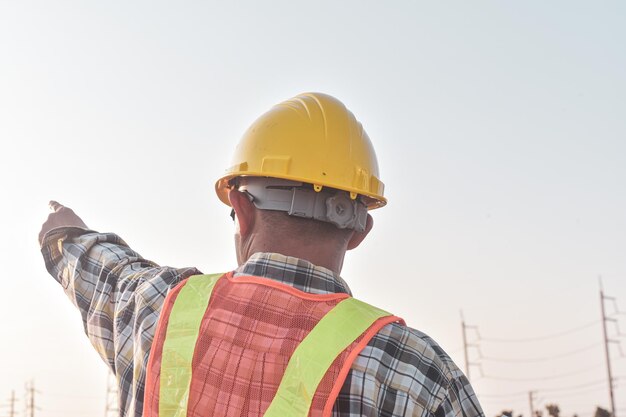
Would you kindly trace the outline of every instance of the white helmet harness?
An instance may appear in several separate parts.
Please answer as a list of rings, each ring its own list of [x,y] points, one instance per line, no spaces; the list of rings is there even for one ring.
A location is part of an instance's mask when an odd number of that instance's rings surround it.
[[[319,191],[315,191],[312,185],[306,183],[267,177],[259,177],[247,176],[234,179],[234,189],[246,194],[255,207],[261,210],[270,210],[286,212],[290,216],[313,219],[330,223],[341,229],[350,229],[360,232],[365,231],[367,216],[367,208],[360,198],[351,199],[349,192],[326,187]]]

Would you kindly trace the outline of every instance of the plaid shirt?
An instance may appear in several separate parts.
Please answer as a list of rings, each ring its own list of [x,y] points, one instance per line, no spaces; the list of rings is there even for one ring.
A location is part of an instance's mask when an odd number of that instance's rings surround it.
[[[48,271],[62,286],[67,295],[80,310],[86,332],[92,344],[115,374],[119,388],[120,417],[142,417],[146,366],[159,314],[168,291],[183,279],[201,272],[194,268],[179,268],[163,267],[144,259],[115,234],[93,232],[75,228],[61,228],[49,232],[45,237],[42,251]],[[443,350],[429,337],[419,331],[395,323],[386,326],[375,336],[355,360],[333,408],[333,417],[380,416],[433,416],[437,417],[484,416],[478,401],[467,379]],[[318,294],[343,292],[351,294],[344,280],[326,269],[302,260],[277,254],[257,253],[235,271],[235,275],[251,275],[273,279],[303,291]]]

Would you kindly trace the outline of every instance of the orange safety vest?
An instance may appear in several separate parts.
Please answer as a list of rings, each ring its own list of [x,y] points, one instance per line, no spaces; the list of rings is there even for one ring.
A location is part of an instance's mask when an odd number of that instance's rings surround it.
[[[223,275],[197,275],[183,281],[169,292],[165,300],[152,346],[147,368],[143,416],[148,417],[241,417],[285,417],[330,416],[335,401],[355,358],[382,327],[393,322],[403,322],[400,318],[357,300],[344,293],[310,294],[270,279],[248,276],[233,277],[233,272]]]

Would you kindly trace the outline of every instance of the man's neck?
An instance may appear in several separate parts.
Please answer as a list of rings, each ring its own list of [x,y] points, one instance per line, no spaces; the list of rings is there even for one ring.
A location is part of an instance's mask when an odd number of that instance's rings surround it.
[[[268,239],[261,239],[252,237],[244,250],[245,255],[243,258],[246,260],[255,253],[260,252],[268,252],[279,253],[288,256],[305,260],[315,265],[329,269],[337,275],[340,275],[342,269],[346,248],[335,248],[330,245],[318,244],[305,244],[298,242],[281,241],[276,238]]]

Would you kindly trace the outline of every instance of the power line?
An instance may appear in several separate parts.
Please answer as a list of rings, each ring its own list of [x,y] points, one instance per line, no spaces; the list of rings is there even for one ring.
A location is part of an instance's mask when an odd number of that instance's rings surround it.
[[[521,378],[516,378],[504,377],[488,375],[483,375],[484,378],[488,379],[504,381],[521,382],[527,382],[544,381],[558,379],[575,375],[583,374],[591,370],[595,370],[598,368],[595,366],[590,368],[586,368],[582,370],[555,375],[541,377]]]
[[[587,367],[563,373],[528,377],[516,376],[485,374],[482,369],[482,363],[488,363],[492,365],[499,363],[528,364],[553,361],[593,350],[598,350],[586,355],[595,357],[601,353],[598,348],[604,345],[607,357],[607,364],[610,368],[610,362],[620,360],[626,357],[621,345],[621,338],[626,336],[620,329],[618,319],[626,313],[618,309],[614,298],[606,296],[601,292],[602,310],[602,318],[560,331],[534,336],[515,338],[482,337],[477,326],[467,325],[461,312],[466,371],[469,375],[470,365],[479,368],[479,376],[473,378],[477,380],[484,378],[488,380],[535,383],[544,386],[557,386],[551,388],[516,391],[503,394],[493,393],[482,394],[478,397],[492,402],[503,401],[519,403],[526,397],[531,410],[536,409],[550,399],[579,396],[606,389],[607,379],[589,381],[589,376],[576,378],[582,380],[580,384],[564,386],[560,383],[541,383],[541,381],[560,380],[567,383],[566,378],[598,370],[602,368],[600,363],[593,366],[589,366],[593,361],[584,360],[579,362]],[[523,358],[491,356],[483,356],[481,349],[482,342],[507,343],[523,343],[547,341],[568,335],[574,334],[597,326],[602,323],[600,330],[604,332],[604,340],[577,348],[570,343],[571,349],[560,354],[552,354],[549,350],[547,355]],[[609,369],[608,385],[613,403],[613,387],[618,387],[626,386],[626,376],[611,376],[611,369]],[[614,311],[609,315],[605,314],[604,304],[612,301],[614,305]],[[617,344],[613,357],[609,358],[608,343]],[[607,339],[607,326],[615,326],[610,328],[613,339]],[[615,417],[615,407],[611,404],[612,417]],[[583,340],[590,340],[587,336]],[[622,411],[621,406],[617,410]]]
[[[476,395],[480,398],[506,398],[518,396],[522,395],[524,396],[528,395],[526,391],[517,391],[519,392],[515,392],[506,394],[484,394]]]
[[[464,347],[462,346],[451,350],[447,350],[446,348],[446,353],[450,354],[457,353],[458,353],[464,350]]]
[[[599,387],[591,388],[587,390],[572,392],[565,394],[558,394],[557,398],[566,397],[571,397],[578,396],[582,394],[599,391],[599,390],[603,390],[606,388],[603,386],[597,386]]]
[[[543,392],[554,392],[569,391],[574,390],[596,386],[600,384],[603,384],[607,381],[603,380],[598,380],[589,383],[571,386],[558,388],[538,389],[538,391]]]
[[[577,332],[588,328],[598,324],[602,321],[600,320],[595,320],[583,325],[560,332],[550,334],[541,336],[522,338],[493,338],[487,337],[488,338],[481,337],[479,333],[477,338],[481,341],[493,342],[498,343],[522,343],[539,341],[548,340],[556,338]]]
[[[537,389],[532,392],[539,393],[565,392],[572,391],[576,391],[575,393],[559,394],[558,397],[562,397],[574,395],[579,395],[588,392],[596,391],[600,389],[604,389],[604,386],[598,386],[599,384],[603,384],[605,380],[598,380],[590,383],[551,389]],[[512,397],[527,396],[529,392],[525,391],[518,391],[502,394],[477,394],[479,398],[499,399],[502,398],[508,399]],[[545,400],[543,397],[537,400],[541,402]],[[594,387],[596,387],[585,391],[585,388]]]
[[[549,361],[569,356],[589,350],[601,345],[602,345],[601,341],[585,347],[561,354],[550,356],[534,358],[525,358],[521,359],[507,358],[502,358],[486,356],[480,356],[480,359],[491,361],[511,363],[527,363]]]
[[[499,405],[506,402],[510,406],[514,408],[517,406],[522,407],[525,403],[525,399],[521,397],[515,397],[514,399],[508,398],[491,398],[479,397],[481,405],[484,404],[495,405]]]
[[[50,392],[46,390],[46,396],[49,397],[58,397],[62,398],[79,399],[98,399],[102,398],[101,396],[93,395],[80,395],[63,393],[55,392]]]

